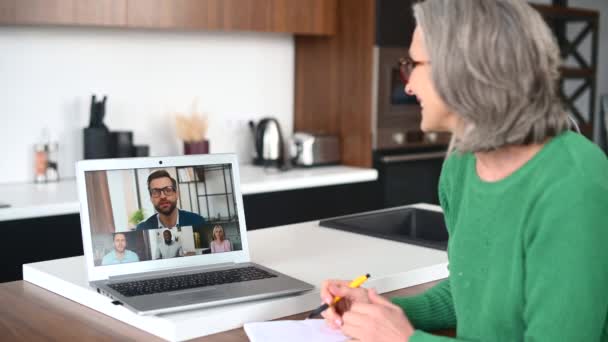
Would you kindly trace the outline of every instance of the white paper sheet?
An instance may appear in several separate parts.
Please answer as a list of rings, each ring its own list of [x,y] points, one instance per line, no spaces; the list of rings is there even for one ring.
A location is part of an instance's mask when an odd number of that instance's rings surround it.
[[[252,323],[245,323],[244,329],[251,342],[308,342],[312,341],[319,342],[341,342],[350,340],[338,330],[334,330],[327,326],[325,322],[321,319],[310,319],[308,320],[283,320],[266,322]]]

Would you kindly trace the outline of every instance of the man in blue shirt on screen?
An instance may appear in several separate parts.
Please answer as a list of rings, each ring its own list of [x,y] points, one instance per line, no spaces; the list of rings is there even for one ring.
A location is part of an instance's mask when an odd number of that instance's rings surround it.
[[[205,219],[198,214],[183,210],[177,208],[178,193],[176,180],[172,178],[168,172],[164,170],[157,170],[149,175],[147,182],[150,195],[151,201],[157,213],[137,225],[137,230],[156,229],[191,226],[194,228],[200,227],[205,223]]]
[[[140,260],[137,254],[131,251],[126,249],[127,243],[126,237],[125,233],[114,233],[113,240],[114,250],[104,256],[102,260],[102,265],[109,265],[125,263],[136,262]]]

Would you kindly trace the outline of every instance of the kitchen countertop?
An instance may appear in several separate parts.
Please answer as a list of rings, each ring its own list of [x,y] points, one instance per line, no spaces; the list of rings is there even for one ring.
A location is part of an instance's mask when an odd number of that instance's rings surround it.
[[[317,221],[313,221],[247,232],[252,261],[317,286],[314,290],[297,295],[155,316],[138,316],[122,306],[113,305],[111,299],[96,293],[87,283],[85,262],[83,256],[24,265],[24,280],[32,283],[133,326],[168,340],[185,340],[239,327],[248,322],[269,320],[311,310],[319,305],[319,286],[324,279],[351,279],[366,272],[372,275],[365,287],[374,288],[380,293],[387,292],[445,278],[449,275],[447,252],[318,226]],[[437,206],[418,204],[413,207],[436,211],[442,210]]]
[[[309,188],[372,181],[376,180],[378,176],[376,169],[359,168],[344,166],[329,166],[310,168],[297,168],[283,172],[273,169],[267,169],[251,165],[240,165],[241,191],[243,195]],[[0,208],[0,221],[14,220],[57,215],[74,214],[80,212],[75,179],[66,179],[59,182],[38,184],[34,183],[28,183],[0,184],[0,192],[5,194],[3,202],[11,206],[7,208]]]

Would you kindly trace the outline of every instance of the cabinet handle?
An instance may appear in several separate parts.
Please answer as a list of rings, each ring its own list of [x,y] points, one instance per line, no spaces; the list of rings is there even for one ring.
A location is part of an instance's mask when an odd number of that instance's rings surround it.
[[[385,156],[380,159],[381,162],[387,164],[401,162],[415,161],[419,161],[435,159],[442,159],[446,157],[446,153],[444,150],[439,152],[417,153],[396,155],[392,156]]]

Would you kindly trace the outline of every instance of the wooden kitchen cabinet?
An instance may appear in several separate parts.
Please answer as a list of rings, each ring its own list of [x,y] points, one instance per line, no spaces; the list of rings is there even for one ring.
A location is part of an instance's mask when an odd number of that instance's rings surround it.
[[[15,22],[15,14],[16,0],[0,0],[0,24],[14,24]]]
[[[74,10],[75,25],[106,26],[118,26],[116,27],[126,26],[127,22],[127,0],[76,0]]]
[[[128,0],[128,12],[127,26],[137,28],[187,29],[255,31],[270,32],[283,32],[299,34],[326,35],[335,33],[337,0],[190,0]]]
[[[277,32],[305,35],[330,35],[336,32],[338,0],[0,0],[0,24],[20,25],[106,26],[128,28],[173,29]]]
[[[207,0],[203,1],[191,0],[128,0],[127,5],[127,26],[137,28],[155,28],[164,29],[168,28],[199,29],[203,27],[211,27],[218,28],[220,20],[217,17],[221,0]]]
[[[41,25],[71,25],[94,26],[122,26],[126,25],[126,0],[22,0],[12,1],[0,0],[0,21],[2,21],[4,7],[8,8],[7,13],[10,13],[11,1],[14,5],[14,19],[10,24]]]
[[[135,28],[172,29],[239,30],[245,30],[249,29],[261,31],[271,31],[271,12],[270,0],[128,0],[128,15],[127,26]]]
[[[74,10],[75,0],[17,0],[15,10],[15,22],[18,24],[44,24],[61,25],[72,24],[74,21]]]
[[[336,33],[329,37],[297,36],[295,40],[295,90],[294,123],[295,131],[307,131],[338,135],[341,141],[341,158],[344,165],[367,167],[372,167],[372,130],[373,58],[375,34],[375,0],[340,0],[337,13]]]
[[[304,7],[302,0],[272,0],[273,12],[273,22],[274,30],[280,32],[293,32],[302,34],[321,35],[331,35],[336,32],[337,20],[338,0],[308,0]]]

